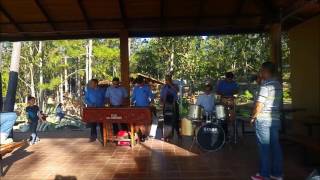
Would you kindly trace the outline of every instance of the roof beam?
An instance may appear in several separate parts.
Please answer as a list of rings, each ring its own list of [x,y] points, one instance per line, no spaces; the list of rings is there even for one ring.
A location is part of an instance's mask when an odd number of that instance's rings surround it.
[[[156,22],[160,22],[162,18],[156,17],[150,17],[146,18],[127,18],[127,21],[133,22],[133,23],[137,21],[149,22],[151,21]],[[91,22],[98,23],[117,23],[122,22],[122,18],[113,18],[111,19],[91,19]],[[227,20],[233,17],[234,16],[214,16],[216,17],[208,16],[203,16],[202,14],[201,19],[208,21],[209,20]],[[196,19],[195,17],[189,16],[187,17],[171,17],[170,19],[166,19],[166,21],[195,21]],[[242,14],[238,16],[241,18],[248,19],[253,18],[257,18],[261,17],[260,14]],[[71,23],[69,24],[75,23],[79,23],[84,22],[81,20],[67,20],[63,21],[54,21],[54,24],[58,24]],[[18,24],[23,25],[28,25],[43,24],[47,24],[47,21],[34,21],[30,22],[21,22]],[[0,25],[6,25],[11,24],[8,22],[3,22],[5,23],[0,23]]]
[[[272,1],[273,0],[255,0],[257,6],[259,7],[263,14],[263,18],[261,19],[261,23],[264,24],[265,24],[269,21],[279,21],[280,17],[279,16],[279,9],[276,9],[273,4]]]
[[[4,7],[0,4],[0,10],[11,23],[12,24],[14,25],[16,29],[20,32],[23,32],[23,29],[15,20]]]
[[[124,28],[128,28],[127,17],[127,15],[125,9],[125,1],[123,0],[118,0],[119,4],[119,8],[121,17],[124,27]]]
[[[295,16],[295,15],[301,11],[307,6],[313,4],[315,4],[319,2],[319,0],[303,0],[305,1],[295,3],[293,4],[282,12],[284,13],[281,19],[281,22],[283,22],[290,18]]]
[[[185,29],[181,30],[168,30],[161,32],[156,30],[152,31],[151,30],[147,31],[137,31],[129,32],[129,37],[150,37],[173,36],[198,36],[205,35],[203,36],[216,35],[241,34],[254,33],[264,33],[265,29],[261,26],[254,28],[236,28],[232,29],[226,28],[220,28],[208,30],[199,29],[198,31],[194,31]],[[14,37],[11,36],[7,37],[1,36],[0,32],[0,42],[5,41],[28,41],[32,40],[36,41],[43,40],[50,40],[73,39],[77,39],[100,38],[114,38],[119,37],[118,33],[95,31],[90,33],[78,34],[74,33],[66,34],[60,34],[58,37],[54,34],[50,34],[44,35],[37,37],[38,36]]]
[[[247,0],[238,0],[238,5],[237,3],[236,11],[235,11],[233,16],[230,20],[229,24],[231,24],[231,25],[236,23],[237,18],[241,15],[243,10],[244,6],[245,5]]]
[[[78,0],[78,4],[80,8],[82,14],[86,23],[87,29],[92,29],[92,24],[88,17],[88,15],[83,4],[83,0]]]
[[[40,10],[41,12],[45,17],[47,21],[53,30],[56,31],[57,29],[53,23],[52,19],[51,18],[45,9],[42,5],[40,1],[39,0],[35,0],[35,2],[37,6]]]
[[[160,3],[160,29],[164,28],[165,24],[165,12],[166,0],[161,0]]]
[[[198,3],[197,18],[195,20],[195,27],[200,27],[198,26],[202,23],[201,22],[203,16],[204,6],[207,2],[207,0],[200,0],[198,1],[199,5]]]

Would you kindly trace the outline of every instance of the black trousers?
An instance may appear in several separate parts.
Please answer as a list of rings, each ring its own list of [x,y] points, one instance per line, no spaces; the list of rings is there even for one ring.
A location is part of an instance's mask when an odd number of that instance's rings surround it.
[[[163,112],[164,120],[164,125],[170,125],[172,127],[172,131],[171,136],[175,135],[174,134],[174,132],[175,130],[178,136],[180,135],[179,128],[180,130],[179,124],[180,126],[180,121],[179,106],[177,102],[173,103],[175,104],[167,105],[168,106],[172,107],[172,109],[166,107],[166,103],[164,106]],[[172,115],[167,115],[167,114],[170,110],[172,113]]]
[[[32,120],[30,124],[29,122],[30,132],[33,133],[37,134],[37,133],[36,129],[37,131],[38,120]]]
[[[103,128],[102,123],[94,123],[90,123],[91,129],[91,138],[96,139],[97,137],[97,125],[99,124],[100,126],[100,131],[102,139],[103,139]]]

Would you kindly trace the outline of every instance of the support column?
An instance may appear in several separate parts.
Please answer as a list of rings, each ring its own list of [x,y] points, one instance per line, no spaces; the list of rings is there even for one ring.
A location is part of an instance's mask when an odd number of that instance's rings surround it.
[[[282,76],[282,49],[281,34],[282,28],[281,23],[276,23],[271,25],[270,32],[271,52],[271,61],[275,64],[277,71],[277,77],[281,84],[282,84],[283,81]],[[281,132],[284,134],[286,134],[287,128],[287,122],[285,118],[285,114],[283,113],[281,113],[281,118],[280,116],[281,122],[281,128],[282,126]],[[283,109],[283,97],[281,100],[280,109]],[[283,94],[283,93],[284,92],[280,93]]]
[[[13,48],[12,52],[10,70],[9,76],[9,80],[8,87],[6,97],[4,108],[4,111],[7,112],[12,112],[14,111],[14,107],[16,96],[16,92],[18,80],[18,75],[20,59],[21,46],[21,42],[14,42],[13,44]]]
[[[282,80],[282,63],[281,38],[281,32],[282,30],[281,23],[276,23],[271,25],[270,32],[271,51],[271,60],[276,66],[279,79]]]
[[[3,52],[2,45],[0,42],[0,112],[2,112],[3,108],[3,101],[2,86],[2,71],[3,67],[2,62],[3,64],[2,55]]]
[[[129,70],[129,52],[128,35],[128,31],[124,30],[120,32],[120,56],[121,68],[120,66],[121,72],[121,82],[123,87],[125,87],[129,95],[130,91]],[[129,105],[129,98],[126,103],[126,105]]]

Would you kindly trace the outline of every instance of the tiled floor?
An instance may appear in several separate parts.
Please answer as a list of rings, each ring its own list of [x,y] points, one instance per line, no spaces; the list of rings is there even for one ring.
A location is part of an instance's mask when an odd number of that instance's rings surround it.
[[[249,179],[249,176],[257,171],[257,156],[255,143],[253,136],[247,136],[241,139],[237,145],[226,145],[220,152],[208,153],[201,152],[194,147],[193,152],[187,150],[190,146],[190,139],[184,138],[181,147],[157,140],[150,140],[142,144],[136,146],[132,149],[128,147],[117,147],[111,144],[103,148],[99,142],[89,143],[87,138],[89,133],[88,131],[82,131],[60,130],[62,131],[50,132],[40,134],[41,140],[39,144],[23,148],[4,158],[3,163],[5,167],[5,176],[0,178],[1,180],[14,179],[20,180],[35,179],[59,179],[63,180],[68,179],[82,179],[86,180],[93,179],[105,180],[112,179],[119,179],[123,180],[132,179],[138,180],[165,179],[175,179],[186,180],[190,179],[199,180],[205,179],[220,180],[244,180]],[[284,149],[285,159],[285,169],[286,179],[291,180],[303,180],[312,169],[303,167],[300,156],[301,153],[298,147],[286,144]],[[26,137],[26,134],[16,132],[15,136],[19,138]]]

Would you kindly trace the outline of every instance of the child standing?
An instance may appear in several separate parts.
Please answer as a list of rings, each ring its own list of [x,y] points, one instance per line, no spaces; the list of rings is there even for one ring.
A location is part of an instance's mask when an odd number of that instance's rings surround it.
[[[29,96],[28,99],[28,106],[26,108],[27,117],[31,133],[30,140],[29,139],[29,144],[32,145],[36,143],[40,140],[38,136],[37,135],[37,127],[39,119],[39,108],[36,104],[35,106],[35,97]]]

